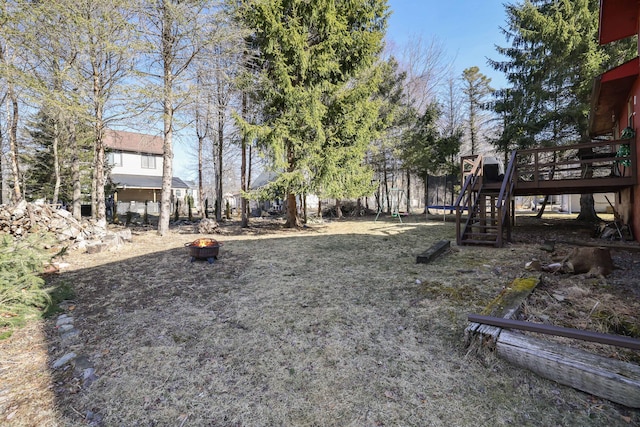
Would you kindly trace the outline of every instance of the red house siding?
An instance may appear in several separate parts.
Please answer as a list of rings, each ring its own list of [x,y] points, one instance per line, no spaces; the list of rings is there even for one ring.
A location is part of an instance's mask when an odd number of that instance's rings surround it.
[[[607,117],[612,117],[612,128],[610,132],[614,138],[619,139],[623,130],[627,127],[631,127],[636,133],[640,133],[640,118],[636,117],[640,107],[640,79],[638,75],[640,66],[637,58],[601,75],[596,81],[597,92],[592,103],[590,130],[595,134],[609,133],[606,123]],[[638,34],[639,30],[640,3],[636,0],[600,0],[599,41],[601,45]],[[636,240],[640,240],[640,184],[617,193],[616,199],[616,207],[623,220],[631,226]],[[636,150],[635,164],[640,165],[640,150]],[[640,183],[640,168],[636,168],[636,181]],[[637,49],[640,55],[640,41]],[[637,148],[638,135],[635,139]],[[622,168],[624,173],[630,173]]]
[[[618,212],[622,217],[623,221],[631,225],[635,237],[640,236],[640,204],[634,201],[640,201],[640,186],[637,185],[632,188],[623,190],[617,195],[616,206]],[[635,130],[640,122],[636,116],[639,109],[640,93],[640,79],[636,79],[629,94],[616,115],[617,119],[617,125],[613,135],[616,139],[620,138],[620,134],[626,127],[630,127]],[[640,159],[636,152],[636,166]],[[621,172],[631,173],[621,167]],[[635,138],[637,145],[637,135]]]
[[[600,0],[600,7],[599,32],[599,40],[600,44],[606,44],[610,42],[632,36],[637,33],[638,5],[637,0]]]

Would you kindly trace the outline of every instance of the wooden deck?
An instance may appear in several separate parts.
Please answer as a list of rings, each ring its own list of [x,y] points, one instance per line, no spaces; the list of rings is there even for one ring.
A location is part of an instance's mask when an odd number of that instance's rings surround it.
[[[576,145],[525,150],[517,150],[514,178],[514,196],[537,195],[572,194],[602,193],[613,192],[636,184],[635,162],[636,148],[633,140],[615,140]],[[499,191],[503,181],[489,181],[482,176],[477,185],[488,191]],[[618,150],[622,144],[629,146],[629,154],[625,156],[617,156]],[[471,162],[477,156],[465,156],[462,163]]]
[[[635,140],[611,140],[566,146],[521,150],[512,153],[504,174],[497,173],[495,161],[476,156],[463,157],[461,162],[463,183],[460,195],[456,204],[457,244],[493,244],[499,247],[503,245],[503,232],[507,233],[506,240],[510,238],[510,218],[513,214],[512,202],[514,196],[574,194],[589,194],[615,192],[636,185],[636,149]],[[463,210],[468,212],[465,224],[462,215]]]

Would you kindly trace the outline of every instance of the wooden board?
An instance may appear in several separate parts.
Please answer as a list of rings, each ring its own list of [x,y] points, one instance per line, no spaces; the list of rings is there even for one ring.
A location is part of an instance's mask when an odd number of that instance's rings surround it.
[[[500,292],[496,298],[485,307],[481,314],[489,316],[511,319],[515,317],[519,311],[522,304],[535,288],[539,282],[539,278],[518,278],[513,280],[511,284]],[[473,339],[480,339],[481,343],[485,346],[493,347],[502,329],[498,327],[471,322],[465,330],[465,337],[466,345],[469,346]]]
[[[497,355],[518,366],[526,368],[541,376],[571,387],[632,408],[640,408],[640,367],[636,365],[602,357],[584,351],[517,333],[503,330],[500,334],[496,344]]]
[[[450,241],[446,240],[441,240],[433,245],[433,246],[426,251],[421,254],[417,256],[417,263],[425,263],[425,264],[430,262],[438,256],[450,248]]]

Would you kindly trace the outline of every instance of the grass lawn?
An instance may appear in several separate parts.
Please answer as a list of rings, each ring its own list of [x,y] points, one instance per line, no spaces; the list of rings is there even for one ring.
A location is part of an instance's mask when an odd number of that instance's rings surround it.
[[[256,227],[243,231],[229,227],[227,234],[212,236],[224,242],[216,263],[191,262],[183,244],[202,236],[175,231],[161,239],[152,231],[134,233],[134,241],[119,251],[97,254],[72,253],[66,257],[70,267],[54,279],[69,284],[77,296],[68,310],[82,336],[71,348],[61,344],[51,321],[38,322],[0,343],[0,370],[10,380],[0,387],[0,424],[11,414],[11,425],[84,425],[88,410],[105,426],[502,426],[510,425],[597,426],[629,425],[640,421],[640,413],[551,382],[491,356],[471,354],[463,345],[468,313],[478,313],[506,285],[524,272],[524,262],[530,259],[531,246],[519,244],[504,249],[456,247],[454,223],[410,217],[401,224],[393,218],[328,222],[293,231],[272,227]],[[51,362],[70,350],[89,358],[99,378],[87,388],[78,388],[72,368],[50,371]],[[453,250],[429,264],[416,264],[416,256],[441,239],[451,239]],[[24,344],[32,353],[29,368],[23,352],[13,351]]]

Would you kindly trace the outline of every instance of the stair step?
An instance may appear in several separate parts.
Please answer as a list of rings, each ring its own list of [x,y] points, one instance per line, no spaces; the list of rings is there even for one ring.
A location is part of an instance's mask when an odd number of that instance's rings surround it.
[[[494,233],[464,233],[462,238],[471,238],[474,240],[483,240],[481,239],[489,240],[491,239],[496,240],[498,235]]]
[[[493,221],[488,223],[485,221],[481,222],[473,222],[469,223],[469,227],[489,228],[496,228],[498,227],[498,223]]]
[[[495,246],[496,242],[495,240],[472,240],[464,239],[460,241],[462,245],[486,245]]]

